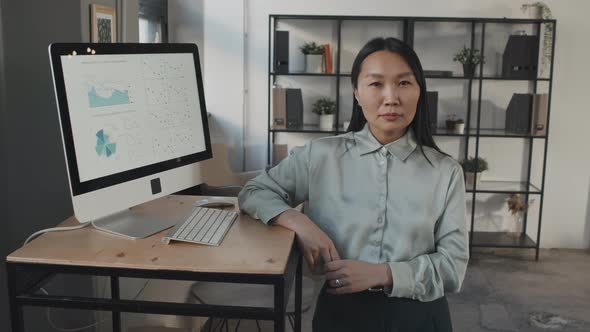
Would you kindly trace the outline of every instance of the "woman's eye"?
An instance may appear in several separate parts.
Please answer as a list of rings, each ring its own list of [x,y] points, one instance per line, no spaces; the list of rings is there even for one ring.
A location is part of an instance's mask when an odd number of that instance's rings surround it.
[[[411,85],[411,82],[409,81],[402,81],[401,80],[400,85],[403,86]]]
[[[371,86],[376,86],[376,87],[381,85],[381,83],[379,82],[375,82],[368,84]]]

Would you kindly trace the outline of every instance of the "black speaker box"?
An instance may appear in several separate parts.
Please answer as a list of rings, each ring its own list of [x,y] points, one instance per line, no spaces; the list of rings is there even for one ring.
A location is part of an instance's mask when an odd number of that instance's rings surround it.
[[[278,30],[275,32],[274,49],[274,73],[289,73],[289,31],[282,31]]]
[[[429,116],[429,121],[431,128],[431,132],[435,132],[437,127],[438,117],[437,115],[438,111],[438,91],[427,91],[427,100]]]
[[[291,129],[296,128],[301,128],[303,125],[303,109],[302,94],[301,89],[289,88],[286,91],[286,127]]]
[[[505,124],[505,128],[507,132],[523,134],[527,134],[530,132],[532,108],[533,96],[532,94],[526,94],[514,93],[510,101],[506,113]]]
[[[537,69],[539,46],[539,41],[537,36],[523,35],[510,35],[506,45],[505,50],[503,55],[502,72],[503,77],[509,78],[530,79],[535,78],[537,74]]]

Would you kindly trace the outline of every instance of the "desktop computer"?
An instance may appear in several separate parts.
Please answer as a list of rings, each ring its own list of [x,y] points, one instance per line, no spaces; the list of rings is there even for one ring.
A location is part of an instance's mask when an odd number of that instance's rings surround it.
[[[130,207],[197,185],[201,183],[198,162],[212,157],[210,140],[198,49],[195,44],[121,44],[57,43],[49,45],[49,52],[71,195],[75,215],[80,223],[91,222],[98,229],[133,238],[142,238],[175,225],[177,221],[150,217],[134,212]]]

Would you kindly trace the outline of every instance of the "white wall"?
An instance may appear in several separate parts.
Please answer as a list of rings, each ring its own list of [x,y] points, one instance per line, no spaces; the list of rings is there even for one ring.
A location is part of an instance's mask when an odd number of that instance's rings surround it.
[[[169,42],[174,43],[194,43],[198,46],[201,65],[203,65],[204,57],[204,0],[175,0],[173,1],[168,1],[168,33]]]
[[[228,145],[230,167],[236,172],[242,171],[244,158],[243,147],[244,115],[244,101],[246,97],[244,89],[244,41],[244,3],[239,1],[204,0],[204,6],[206,15],[204,15],[204,46],[206,56],[204,62],[204,86],[207,109],[213,116],[214,126],[217,130],[212,134],[217,136],[217,142],[222,141]]]
[[[449,1],[398,1],[368,0],[360,2],[351,0],[297,1],[258,0],[249,2],[246,7],[236,6],[236,1],[212,1],[206,1],[205,36],[206,53],[209,59],[213,58],[215,62],[204,66],[209,73],[206,77],[209,93],[207,101],[212,110],[228,112],[232,117],[241,118],[240,94],[244,87],[241,80],[243,73],[247,73],[248,102],[246,106],[245,137],[245,161],[247,170],[259,169],[266,164],[268,55],[268,14],[350,15],[488,17],[523,17],[520,8],[520,3],[509,0]],[[582,100],[585,96],[583,75],[589,72],[590,66],[586,60],[590,52],[590,46],[584,42],[590,27],[585,15],[590,9],[590,3],[582,0],[564,1],[546,1],[558,21],[551,123],[541,243],[542,247],[588,248],[590,239],[590,178],[587,171],[590,167],[590,157],[578,143],[590,140],[590,132],[585,127],[590,121],[590,114]],[[248,38],[244,39],[240,34],[241,10],[246,10]],[[247,62],[243,67],[239,49],[243,42],[246,46]],[[488,159],[495,160],[501,157],[490,149]],[[235,45],[220,42],[232,40]],[[500,165],[496,169],[508,169]]]

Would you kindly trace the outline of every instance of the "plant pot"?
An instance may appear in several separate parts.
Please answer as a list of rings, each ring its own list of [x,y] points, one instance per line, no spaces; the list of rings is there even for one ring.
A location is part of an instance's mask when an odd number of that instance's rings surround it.
[[[466,184],[466,188],[468,189],[472,189],[473,187],[474,179],[476,184],[478,186],[479,186],[481,177],[481,172],[465,172]]]
[[[331,130],[333,129],[334,123],[334,114],[322,114],[324,115],[320,115],[320,123],[319,125],[320,129]]]
[[[306,72],[309,73],[321,73],[323,72],[322,68],[323,56],[322,54],[309,54],[305,55],[305,64]]]
[[[541,19],[542,17],[542,8],[537,6],[532,6],[527,9],[527,11],[528,17],[532,19]]]
[[[446,120],[445,125],[446,123],[446,129],[449,130],[455,130],[456,125],[456,121],[454,120]]]
[[[463,69],[465,78],[466,77],[473,77],[475,72],[476,65],[474,64],[463,64]]]
[[[521,237],[523,228],[523,214],[522,212],[518,212],[512,215],[511,216],[511,221],[508,227],[506,235],[509,237],[513,238],[517,238]]]
[[[459,134],[463,134],[464,133],[465,123],[455,123],[455,133]]]

